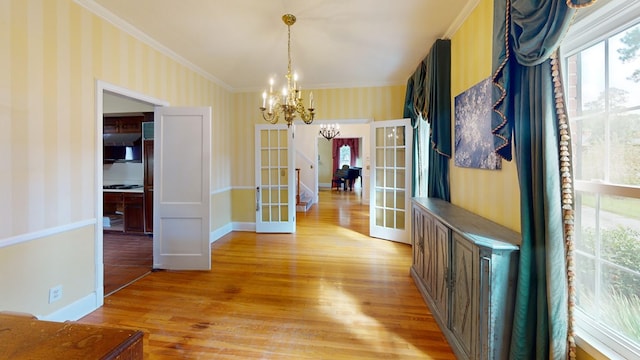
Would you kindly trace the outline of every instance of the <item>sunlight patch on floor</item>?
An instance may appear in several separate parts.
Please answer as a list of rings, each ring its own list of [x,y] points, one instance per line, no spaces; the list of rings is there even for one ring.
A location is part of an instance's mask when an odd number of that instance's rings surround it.
[[[343,291],[333,283],[322,280],[319,287],[319,293],[321,298],[332,299],[331,302],[320,305],[320,310],[330,317],[337,323],[348,329],[352,336],[362,343],[366,343],[371,348],[380,353],[388,352],[391,344],[394,349],[398,349],[396,353],[401,354],[407,349],[414,353],[423,354],[425,359],[433,359],[402,337],[387,329],[385,325],[374,318],[366,314],[361,310],[359,301]],[[337,302],[340,306],[334,306]],[[372,331],[372,329],[377,329],[377,331]]]

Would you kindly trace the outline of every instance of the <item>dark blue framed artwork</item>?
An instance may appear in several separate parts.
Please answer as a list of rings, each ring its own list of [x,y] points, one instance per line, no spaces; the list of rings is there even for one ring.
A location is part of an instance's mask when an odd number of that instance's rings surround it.
[[[456,166],[461,167],[495,170],[501,169],[501,159],[493,149],[493,137],[491,133],[491,114],[492,110],[491,101],[491,78],[489,77],[454,98],[455,112],[455,153],[454,160]]]

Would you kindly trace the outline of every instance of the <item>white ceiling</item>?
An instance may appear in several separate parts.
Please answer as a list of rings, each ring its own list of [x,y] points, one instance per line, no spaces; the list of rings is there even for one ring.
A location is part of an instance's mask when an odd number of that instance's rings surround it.
[[[297,21],[291,28],[291,47],[293,68],[300,76],[300,83],[303,88],[335,88],[395,85],[404,84],[437,38],[449,38],[480,0],[76,0],[77,2],[168,53],[232,91],[262,91],[272,75],[280,84],[287,70],[287,27],[281,20],[282,14],[291,13],[297,17]]]

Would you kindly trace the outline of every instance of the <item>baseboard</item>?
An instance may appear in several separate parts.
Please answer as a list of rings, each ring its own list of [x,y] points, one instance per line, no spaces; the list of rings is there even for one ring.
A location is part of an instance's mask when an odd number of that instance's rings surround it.
[[[97,294],[93,291],[92,293],[50,314],[44,315],[39,315],[35,316],[40,320],[53,321],[57,322],[72,321],[77,320],[96,310],[97,298]]]
[[[233,222],[232,225],[232,230],[234,231],[255,232],[256,230],[256,226],[255,222]]]
[[[231,224],[227,224],[215,230],[210,233],[210,243],[212,243],[216,241],[233,230]]]

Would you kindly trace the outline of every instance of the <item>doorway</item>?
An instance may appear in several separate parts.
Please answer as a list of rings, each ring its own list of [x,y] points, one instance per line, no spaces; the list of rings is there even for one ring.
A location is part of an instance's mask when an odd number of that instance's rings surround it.
[[[112,116],[126,117],[152,113],[156,106],[168,106],[167,102],[128,90],[102,81],[98,81],[96,95],[96,217],[99,221],[96,227],[96,290],[98,301],[98,307],[102,305],[104,297],[122,288],[150,272],[153,267],[153,236],[146,234],[142,231],[126,232],[121,222],[126,215],[124,207],[129,206],[133,215],[137,210],[142,214],[142,203],[136,208],[142,199],[142,188],[124,189],[110,189],[108,193],[109,200],[106,204],[104,186],[117,185],[143,185],[143,161],[130,161],[126,160],[105,164],[103,136],[105,127],[105,114],[110,120]],[[116,216],[104,216],[106,211]],[[111,201],[116,197],[115,204]],[[130,203],[125,199],[131,199]]]
[[[370,145],[371,121],[364,119],[351,119],[328,122],[319,120],[319,124],[329,124],[337,123],[340,127],[340,134],[335,138],[339,139],[350,138],[355,138],[359,139],[359,155],[354,166],[360,168],[360,176],[354,184],[354,191],[357,186],[358,192],[358,197],[363,204],[368,205],[370,196],[369,191],[369,185]],[[308,158],[313,159],[312,168],[316,169],[314,178],[312,183],[315,187],[316,195],[322,189],[331,189],[333,176],[335,172],[333,160],[333,139],[329,141],[318,135],[319,126],[312,127],[306,126],[301,126],[304,132],[308,132],[312,134],[312,139],[303,143],[315,144],[314,148],[304,149],[301,151],[309,151]],[[295,167],[300,167],[297,162]],[[308,139],[305,134],[304,140]]]

